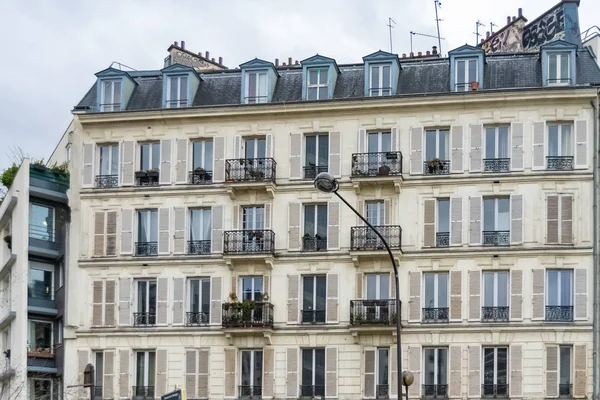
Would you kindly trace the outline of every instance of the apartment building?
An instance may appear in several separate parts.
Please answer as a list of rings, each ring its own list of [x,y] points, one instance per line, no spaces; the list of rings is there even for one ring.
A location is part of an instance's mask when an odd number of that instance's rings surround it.
[[[64,368],[63,325],[65,310],[65,277],[67,265],[66,259],[69,224],[69,214],[67,193],[69,182],[68,174],[60,170],[48,168],[42,165],[32,164],[25,158],[0,207],[0,236],[2,240],[0,249],[0,400],[25,399],[62,399],[63,389],[62,379]]]

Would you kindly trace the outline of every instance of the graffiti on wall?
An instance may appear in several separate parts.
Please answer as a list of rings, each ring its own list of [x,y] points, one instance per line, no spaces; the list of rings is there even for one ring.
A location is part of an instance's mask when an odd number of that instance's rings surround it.
[[[538,48],[544,44],[557,39],[564,39],[565,35],[565,19],[564,8],[561,6],[549,11],[548,13],[542,16],[524,28],[522,38],[524,50],[530,50]]]
[[[523,21],[516,21],[506,28],[499,32],[482,44],[482,48],[485,53],[512,52],[519,52],[523,50],[522,43],[523,25],[524,25]]]

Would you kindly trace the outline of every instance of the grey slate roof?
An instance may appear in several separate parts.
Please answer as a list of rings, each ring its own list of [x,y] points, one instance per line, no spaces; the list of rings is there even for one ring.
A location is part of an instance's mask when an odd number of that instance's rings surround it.
[[[487,55],[485,59],[483,91],[532,88],[542,88],[540,53],[508,53]],[[397,91],[399,97],[451,93],[449,88],[450,76],[449,59],[409,60],[402,59]],[[195,107],[239,105],[241,96],[241,70],[228,70],[204,73],[193,103]],[[127,110],[145,110],[160,109],[162,100],[162,72],[157,71],[136,71],[128,73],[137,83],[127,106]],[[334,99],[354,99],[364,97],[364,64],[341,65],[334,93]],[[279,77],[274,90],[272,103],[302,102],[302,68],[296,66],[288,69],[278,68]],[[600,84],[600,69],[588,50],[578,50],[577,63],[577,86],[588,86],[592,84]],[[93,85],[76,107],[96,107],[96,85]]]

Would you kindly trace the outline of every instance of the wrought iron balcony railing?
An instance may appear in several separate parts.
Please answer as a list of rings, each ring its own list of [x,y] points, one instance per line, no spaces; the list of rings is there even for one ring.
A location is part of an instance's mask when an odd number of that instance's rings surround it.
[[[188,254],[193,255],[203,255],[211,253],[211,240],[194,240],[192,241],[188,241]]]
[[[306,324],[312,324],[325,323],[326,315],[326,311],[324,310],[302,310],[301,313],[302,319],[301,323]]]
[[[389,397],[389,385],[385,384],[379,384],[377,385],[376,386],[376,399],[388,399]]]
[[[546,306],[546,316],[545,320],[553,322],[573,322],[573,306]]]
[[[103,189],[108,188],[113,188],[118,186],[118,175],[97,175],[95,178],[95,187]]]
[[[487,322],[505,322],[509,320],[509,306],[494,307],[484,306],[482,310],[481,320]]]
[[[152,313],[148,312],[135,312],[137,313],[133,313],[133,322],[134,326],[141,326],[139,327],[148,326],[152,326],[156,325],[156,315],[153,311]]]
[[[371,87],[369,90],[370,96],[373,97],[386,96],[391,95],[392,91],[392,87],[380,87],[382,88],[375,87]]]
[[[571,398],[572,396],[572,384],[568,383],[565,384],[559,383],[559,397],[564,398]]]
[[[276,177],[276,161],[272,158],[254,158],[252,159],[230,159],[226,160],[225,170],[227,182],[253,182],[270,181],[274,182]]]
[[[482,231],[482,246],[510,246],[510,231]]]
[[[444,160],[435,159],[424,162],[424,175],[445,175],[450,174],[450,160]]]
[[[571,171],[575,168],[573,168],[574,156],[547,156],[547,170],[552,171]]]
[[[224,254],[242,254],[265,253],[273,254],[275,249],[275,233],[271,230],[238,230],[234,231],[225,231],[224,236]]]
[[[440,248],[441,247],[449,247],[450,241],[450,239],[449,232],[437,232],[436,235],[436,247]]]
[[[253,399],[260,399],[262,395],[262,387],[260,386],[256,386],[240,385],[239,387],[238,385],[239,398],[240,400]]]
[[[118,103],[105,103],[99,104],[98,109],[97,109],[93,111],[107,112],[120,111],[121,109],[121,104],[120,102]]]
[[[422,396],[428,398],[448,398],[448,384],[423,384],[422,387]]]
[[[323,251],[327,250],[327,237],[321,237],[317,235],[314,236],[306,235],[302,238],[302,251]]]
[[[447,306],[442,308],[423,308],[423,322],[429,323],[448,322],[449,320],[449,309]]]
[[[507,398],[509,393],[508,388],[508,384],[482,384],[482,397],[489,398]]]
[[[181,108],[188,107],[188,100],[186,99],[175,99],[171,100],[166,100],[166,107],[169,108]]]
[[[146,187],[151,186],[159,186],[159,174],[158,168],[157,170],[139,171],[135,172],[136,186]]]
[[[402,153],[398,151],[392,152],[357,153],[352,154],[352,177],[364,177],[387,176],[397,176],[402,175]]]
[[[305,398],[312,398],[319,397],[324,398],[325,394],[325,386],[323,385],[300,385],[300,397]]]
[[[328,172],[328,165],[322,165],[318,166],[314,165],[310,165],[312,166],[305,166],[304,169],[304,179],[309,180],[314,180],[319,173],[324,172]]]
[[[238,302],[234,303],[224,303],[222,306],[223,313],[222,318],[222,326],[226,328],[248,328],[259,327],[259,328],[268,327],[273,328],[273,304],[266,302]]]
[[[374,233],[370,227],[366,226],[351,227],[351,251],[374,250],[385,250],[383,243],[379,237]],[[384,226],[374,226],[378,231],[386,240],[391,249],[401,249],[401,242],[402,230],[399,225],[386,225]]]
[[[101,400],[103,399],[102,394],[103,396],[102,386],[94,386],[93,389],[93,400]]]
[[[155,396],[155,387],[153,386],[133,386],[132,389],[132,399],[135,400],[150,400],[150,399],[154,400]]]
[[[198,185],[211,184],[212,182],[213,172],[202,169],[203,170],[196,170],[189,172],[188,179],[188,183],[194,185]]]
[[[267,103],[268,101],[268,96],[247,96],[246,98],[245,96],[246,104],[250,104]]]
[[[135,255],[138,256],[156,256],[158,253],[158,242],[154,241],[155,242],[136,242],[135,245]]]
[[[350,300],[350,325],[392,325],[396,323],[396,299],[385,299],[383,300]]]
[[[210,322],[210,316],[209,312],[186,312],[186,325],[189,326],[197,326],[208,325]]]
[[[510,171],[510,158],[487,158],[483,160],[484,172],[493,173],[501,173]]]

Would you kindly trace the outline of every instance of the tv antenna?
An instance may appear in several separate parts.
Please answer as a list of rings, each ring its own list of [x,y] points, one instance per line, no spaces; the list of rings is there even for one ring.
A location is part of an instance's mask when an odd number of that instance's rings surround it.
[[[438,6],[440,9],[442,5],[440,1],[441,0],[434,0],[436,18],[437,32],[438,44],[439,52],[440,56],[442,52],[441,44],[441,40],[439,22],[442,21],[438,16]],[[412,53],[412,48],[411,51]]]
[[[388,19],[388,23],[386,26],[390,27],[389,28],[390,49],[390,53],[393,53],[392,40],[392,28],[394,28],[396,23],[391,17],[389,18]],[[392,25],[393,24],[395,25]]]
[[[476,32],[474,32],[474,33],[476,37],[476,41],[475,45],[477,46],[479,43],[479,36],[483,36],[479,33],[479,27],[484,27],[485,25],[479,20],[477,20],[476,23]]]
[[[490,35],[493,35],[493,29],[494,27],[498,27],[498,25],[497,25],[492,22],[490,22]]]
[[[437,36],[426,34],[410,31],[410,45],[411,53],[413,53],[413,44],[412,39],[414,35],[422,36],[427,37],[433,38],[437,38],[439,43],[441,40],[445,40],[445,38],[441,38],[438,36]],[[439,54],[441,55],[441,51]]]

